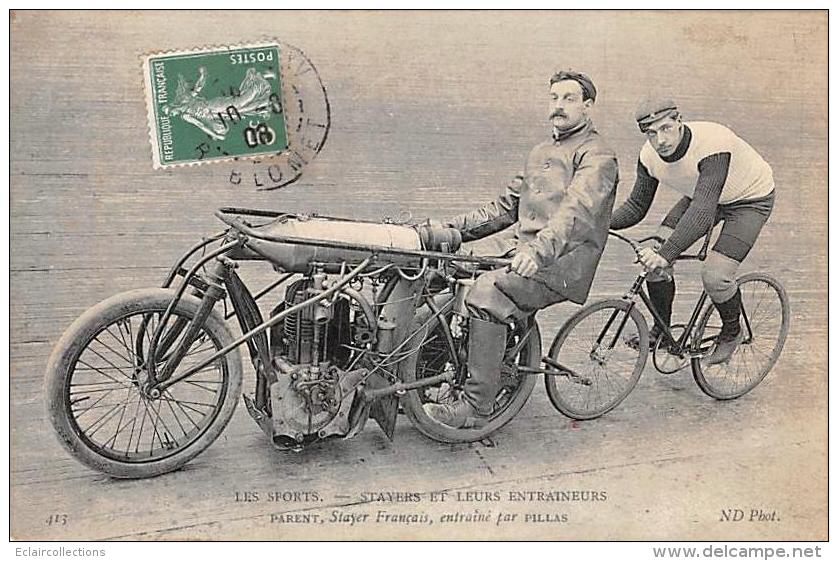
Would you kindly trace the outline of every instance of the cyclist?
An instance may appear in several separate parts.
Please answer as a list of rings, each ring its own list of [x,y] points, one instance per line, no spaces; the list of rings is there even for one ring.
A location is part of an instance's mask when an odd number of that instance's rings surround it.
[[[637,178],[629,198],[612,214],[611,228],[617,230],[635,225],[646,216],[659,184],[664,184],[684,195],[665,217],[658,231],[655,242],[640,249],[639,260],[650,272],[647,281],[649,295],[656,310],[666,322],[670,322],[675,289],[672,266],[676,258],[720,221],[724,222],[720,235],[703,265],[702,281],[722,320],[722,327],[712,354],[704,359],[706,364],[719,364],[728,361],[743,338],[740,320],[741,295],[736,284],[737,268],[750,251],[772,210],[774,202],[774,184],[771,167],[751,146],[724,125],[705,121],[684,122],[676,105],[670,98],[646,99],[638,107],[635,117],[641,132],[645,134],[647,141],[641,148],[637,165]],[[660,329],[656,325],[649,336],[652,345],[660,335]]]

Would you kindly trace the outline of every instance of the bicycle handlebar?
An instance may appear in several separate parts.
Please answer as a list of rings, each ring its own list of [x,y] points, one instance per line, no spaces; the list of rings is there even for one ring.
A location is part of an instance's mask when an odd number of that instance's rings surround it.
[[[712,226],[705,236],[705,239],[700,250],[697,254],[683,254],[676,257],[676,260],[696,260],[703,261],[705,260],[711,239],[713,227]],[[609,235],[621,240],[631,246],[635,253],[639,251],[641,244],[654,239],[660,239],[659,237],[652,235],[636,240],[627,237],[612,230],[609,230]]]
[[[612,230],[609,230],[608,235],[612,236],[628,244],[635,252],[639,250],[639,245],[643,242],[640,240],[636,241],[632,239],[622,235]]]

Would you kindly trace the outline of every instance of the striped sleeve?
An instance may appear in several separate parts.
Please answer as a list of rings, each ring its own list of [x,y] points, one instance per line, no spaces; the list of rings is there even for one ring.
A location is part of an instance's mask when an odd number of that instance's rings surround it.
[[[610,229],[619,230],[633,226],[645,218],[652,203],[660,181],[650,175],[646,167],[638,159],[637,166],[637,175],[634,187],[628,199],[613,213],[610,224]]]
[[[675,229],[679,221],[689,207],[689,206],[693,199],[685,196],[680,199],[669,211],[662,222],[662,226],[668,227],[673,230]]]
[[[713,225],[716,211],[721,193],[726,181],[730,163],[731,154],[727,152],[719,152],[706,157],[698,163],[699,174],[693,198],[686,210],[678,221],[672,234],[660,249],[659,254],[671,263],[682,253],[706,233]]]

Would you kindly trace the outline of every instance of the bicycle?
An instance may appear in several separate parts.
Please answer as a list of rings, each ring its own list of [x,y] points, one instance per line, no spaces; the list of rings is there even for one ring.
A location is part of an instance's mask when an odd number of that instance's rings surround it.
[[[547,393],[554,406],[567,416],[579,420],[589,420],[609,412],[622,402],[636,385],[645,367],[650,350],[648,324],[638,309],[638,297],[651,314],[661,333],[651,350],[653,366],[663,374],[674,374],[690,364],[695,382],[705,394],[719,400],[735,399],[751,391],[765,378],[780,356],[789,330],[790,316],[788,297],[781,283],[771,276],[760,272],[746,274],[736,280],[742,295],[741,321],[745,332],[744,339],[728,362],[711,366],[701,361],[712,352],[716,337],[721,329],[721,320],[706,292],[702,291],[687,323],[667,327],[654,307],[642,285],[649,271],[644,270],[636,278],[622,299],[608,299],[584,306],[561,327],[547,355],[559,371],[554,375],[545,377]],[[705,260],[712,233],[711,227],[698,254],[679,256],[678,260]],[[649,241],[654,237],[634,240],[612,231],[610,235],[628,244],[637,253],[642,243]]]

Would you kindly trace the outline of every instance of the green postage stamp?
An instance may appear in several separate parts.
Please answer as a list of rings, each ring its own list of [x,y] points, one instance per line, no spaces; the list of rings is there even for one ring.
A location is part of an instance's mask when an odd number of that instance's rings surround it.
[[[201,49],[150,54],[143,57],[143,67],[154,168],[161,168],[251,157],[282,152],[288,145],[281,81],[280,59],[283,55],[279,41],[233,47],[212,47]]]

